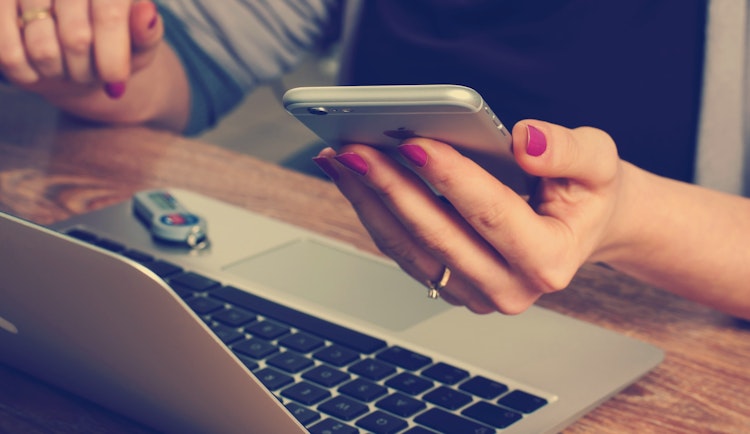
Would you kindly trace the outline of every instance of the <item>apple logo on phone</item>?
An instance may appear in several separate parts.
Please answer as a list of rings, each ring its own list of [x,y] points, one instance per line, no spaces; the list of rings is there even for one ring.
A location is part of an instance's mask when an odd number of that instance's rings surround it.
[[[418,135],[412,130],[404,127],[399,128],[394,130],[387,130],[383,132],[383,135],[395,139],[399,140],[403,140],[414,137]]]

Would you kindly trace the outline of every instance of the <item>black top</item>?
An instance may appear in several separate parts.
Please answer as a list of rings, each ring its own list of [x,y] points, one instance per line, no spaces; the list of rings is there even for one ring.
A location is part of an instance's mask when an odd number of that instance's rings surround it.
[[[603,129],[615,138],[622,158],[658,174],[688,181],[692,181],[702,78],[707,0],[375,0],[364,2],[362,19],[354,40],[356,49],[345,84],[413,84],[446,83],[467,85],[478,90],[500,118],[509,127],[524,118],[537,118],[570,127],[588,125]]]

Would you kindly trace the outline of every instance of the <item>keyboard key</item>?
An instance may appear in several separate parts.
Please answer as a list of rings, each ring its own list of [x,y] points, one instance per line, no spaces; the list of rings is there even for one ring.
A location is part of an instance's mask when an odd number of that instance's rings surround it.
[[[277,320],[326,339],[364,353],[370,354],[386,346],[385,341],[295,310],[230,286],[217,288],[213,295],[227,302]]]
[[[216,323],[209,326],[215,334],[221,339],[224,344],[228,345],[242,338],[244,338],[244,334],[240,332],[235,329],[225,326],[221,324]]]
[[[323,403],[318,406],[318,410],[345,421],[350,421],[361,415],[365,414],[369,408],[368,406],[343,395],[339,395]]]
[[[403,372],[387,380],[386,385],[397,390],[413,395],[417,395],[433,387],[434,383],[428,380],[405,372]]]
[[[300,353],[308,353],[324,345],[324,340],[306,333],[299,332],[285,337],[278,342],[280,345],[296,351]]]
[[[400,393],[395,393],[382,399],[376,403],[376,407],[390,412],[398,416],[405,417],[411,416],[426,408],[426,404],[423,402],[416,399]]]
[[[158,276],[164,278],[174,274],[182,272],[182,268],[176,265],[166,261],[162,260],[156,260],[143,264]]]
[[[321,418],[320,413],[299,405],[293,402],[289,402],[286,406],[289,411],[302,425],[308,425],[313,422]]]
[[[309,380],[325,387],[333,387],[349,379],[349,375],[334,368],[326,365],[320,365],[307,371],[302,376],[302,378]]]
[[[91,232],[81,229],[77,228],[74,228],[65,232],[70,236],[84,242],[90,243],[94,243],[98,240],[98,236]]]
[[[306,357],[291,351],[286,351],[268,359],[266,363],[271,366],[281,369],[289,373],[297,373],[313,365],[313,361]]]
[[[356,352],[348,348],[343,347],[339,345],[331,345],[316,352],[313,357],[317,359],[333,365],[339,367],[345,366],[354,361],[359,359],[359,353]]]
[[[128,249],[123,252],[120,252],[120,254],[130,259],[143,264],[144,263],[153,261],[154,257],[152,255],[136,250],[132,249]]]
[[[428,357],[406,349],[398,346],[393,346],[383,351],[376,356],[377,358],[407,370],[414,371],[432,363],[432,359]]]
[[[371,359],[367,358],[360,361],[351,366],[348,370],[351,372],[372,380],[379,380],[387,377],[396,372],[396,368],[391,365],[375,359]]]
[[[327,390],[304,381],[302,381],[286,388],[281,392],[282,396],[292,399],[306,405],[311,405],[321,401],[329,397],[332,394]]]
[[[234,344],[230,347],[234,351],[258,360],[262,359],[278,351],[279,351],[278,347],[266,341],[255,338],[251,338]]]
[[[469,376],[468,372],[464,370],[445,363],[440,362],[422,371],[422,375],[445,384],[452,385],[461,381]]]
[[[442,386],[424,395],[424,399],[429,402],[450,410],[455,410],[464,406],[472,401],[471,396],[467,394],[450,388],[445,386]]]
[[[230,327],[236,328],[248,323],[256,320],[257,316],[255,314],[239,309],[232,307],[212,315],[212,319]]]
[[[293,383],[294,379],[292,376],[283,373],[271,368],[265,368],[253,373],[259,378],[257,379],[263,383],[265,387],[272,391],[276,390]]]
[[[251,371],[255,370],[259,367],[258,363],[253,360],[252,359],[247,357],[240,354],[235,354],[240,361]]]
[[[333,419],[326,419],[309,428],[310,434],[357,434],[359,431],[355,428]]]
[[[94,244],[102,248],[115,253],[119,253],[125,251],[125,246],[120,243],[107,239],[100,239],[96,241],[95,240]]]
[[[507,427],[516,422],[522,418],[521,414],[486,402],[480,401],[462,411],[462,414],[494,427],[502,429]]]
[[[433,408],[416,417],[415,421],[420,424],[444,434],[464,434],[468,433],[481,434],[495,433],[494,429],[438,408]]]
[[[547,404],[547,400],[542,398],[520,390],[514,390],[497,401],[500,405],[525,413],[531,413]]]
[[[172,286],[177,286],[197,292],[206,292],[219,286],[219,282],[196,273],[192,272],[186,272],[170,278],[168,283]]]
[[[254,336],[268,340],[273,340],[290,332],[290,328],[284,325],[283,325],[269,321],[261,321],[252,324],[244,329],[246,332],[251,334]]]
[[[386,394],[388,390],[387,388],[365,379],[358,378],[342,386],[338,390],[339,392],[355,398],[364,402],[370,402]]]
[[[419,426],[415,426],[404,432],[401,434],[435,434],[435,432]]]
[[[191,291],[177,287],[172,287],[172,289],[178,296],[184,300],[187,300],[194,297],[195,293]]]
[[[205,315],[218,310],[224,308],[224,303],[207,297],[200,296],[191,298],[186,301],[188,305],[196,314],[201,315]]]
[[[370,432],[377,434],[387,434],[396,433],[402,430],[408,426],[406,422],[401,419],[380,411],[376,411],[368,415],[357,421],[356,425]]]
[[[508,391],[508,386],[481,376],[477,376],[470,379],[460,385],[459,389],[468,392],[485,399],[493,399]]]

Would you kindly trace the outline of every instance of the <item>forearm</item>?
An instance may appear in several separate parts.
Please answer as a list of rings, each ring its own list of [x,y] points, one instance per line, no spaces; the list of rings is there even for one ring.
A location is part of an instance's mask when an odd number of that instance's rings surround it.
[[[620,233],[619,242],[606,253],[605,261],[612,266],[645,282],[737,316],[750,318],[750,227],[750,199],[729,195],[654,175],[625,163],[623,169],[625,179],[623,195],[625,201],[618,219],[618,227],[627,228]]]
[[[106,94],[102,86],[98,85],[73,90],[68,89],[58,92],[41,92],[49,101],[63,110],[77,116],[91,120],[111,124],[146,124],[175,131],[183,131],[189,115],[190,93],[187,78],[176,55],[167,43],[163,43],[157,48],[153,61],[146,67],[138,71],[127,81],[124,93],[120,98],[112,98]]]

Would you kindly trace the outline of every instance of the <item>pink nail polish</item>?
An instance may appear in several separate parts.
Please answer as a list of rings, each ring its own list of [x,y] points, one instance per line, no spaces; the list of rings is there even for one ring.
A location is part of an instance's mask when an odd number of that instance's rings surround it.
[[[539,156],[543,154],[546,150],[547,146],[546,138],[544,134],[538,129],[531,125],[527,125],[527,132],[528,138],[526,150],[527,154],[533,156]]]
[[[113,83],[107,83],[103,86],[106,93],[110,98],[115,99],[120,99],[125,92],[126,86],[126,82],[117,82]]]
[[[413,144],[402,144],[397,149],[402,156],[415,165],[420,168],[425,166],[427,162],[428,158],[427,154],[421,146]]]
[[[158,21],[159,16],[158,13],[154,15],[154,16],[150,21],[148,24],[148,29],[151,30],[155,28]]]
[[[335,168],[328,158],[324,157],[314,157],[313,160],[316,164],[328,177],[334,181],[336,181],[339,179],[339,175]]]
[[[369,169],[367,164],[365,160],[360,156],[352,152],[348,152],[346,153],[340,154],[334,157],[334,158],[346,167],[351,170],[360,175],[366,175]]]

